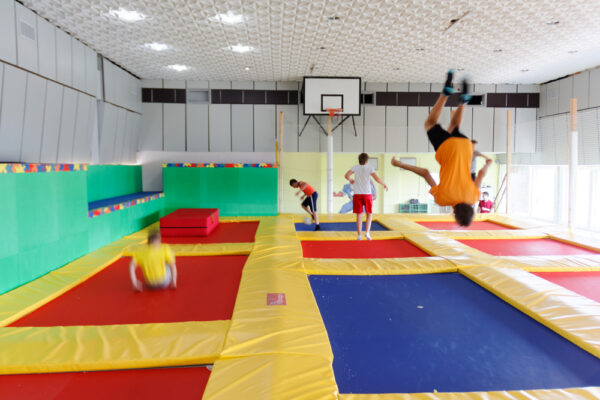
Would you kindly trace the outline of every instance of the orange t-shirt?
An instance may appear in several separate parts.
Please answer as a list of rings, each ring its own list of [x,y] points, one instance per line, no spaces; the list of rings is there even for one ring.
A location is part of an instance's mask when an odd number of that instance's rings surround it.
[[[436,203],[441,206],[453,206],[459,203],[475,204],[479,198],[479,190],[473,181],[470,172],[470,168],[473,152],[473,147],[471,141],[465,138],[452,137],[447,139],[441,144],[436,153],[436,159],[440,165],[440,183],[436,186],[431,188],[430,192],[434,197]]]
[[[306,196],[311,196],[315,191],[315,190],[312,186],[305,182],[300,181],[299,183],[300,189],[304,192]]]

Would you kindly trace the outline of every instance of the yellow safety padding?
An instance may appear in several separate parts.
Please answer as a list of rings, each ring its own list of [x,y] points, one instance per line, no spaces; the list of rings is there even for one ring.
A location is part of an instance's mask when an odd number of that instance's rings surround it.
[[[226,358],[260,354],[284,353],[309,354],[332,360],[333,357],[329,341],[321,316],[306,275],[303,271],[268,269],[248,270],[244,269],[230,327],[221,357]],[[284,293],[287,305],[267,305],[267,293]]]
[[[383,225],[390,230],[406,232],[411,231],[429,231],[425,226],[421,225],[410,219],[405,218],[398,215],[382,215],[377,217],[377,222]]]
[[[219,216],[219,222],[248,222],[259,221],[263,218],[262,217],[256,216]]]
[[[417,232],[404,235],[406,239],[422,250],[433,256],[442,257],[452,262],[456,265],[461,267],[487,265],[493,261],[494,257],[475,249],[465,245],[449,237],[443,233],[437,232],[422,233]]]
[[[562,256],[512,256],[496,257],[488,266],[496,266],[510,268],[521,268],[527,271],[538,272],[585,271],[595,271],[600,270],[600,255],[574,255]]]
[[[585,388],[553,389],[541,390],[505,391],[483,392],[447,393],[426,393],[404,394],[339,394],[339,400],[570,400],[595,400],[600,398],[600,387],[587,387]]]
[[[209,256],[232,255],[249,255],[254,245],[253,243],[208,243],[206,244],[173,244],[169,245],[177,257],[178,256]],[[123,251],[123,256],[132,256],[139,244],[135,246],[131,246]]]
[[[338,400],[338,392],[330,360],[318,357],[294,354],[284,355],[261,355],[223,360],[217,360],[214,364],[203,398],[205,400]]]
[[[449,261],[440,257],[412,257],[408,258],[350,259],[326,259],[304,258],[304,267],[307,274],[312,275],[397,275],[438,273],[449,272],[457,272],[458,269],[456,265]]]
[[[562,242],[585,248],[590,250],[595,251],[600,253],[600,235],[592,233],[568,232],[555,232],[550,234],[551,238]]]
[[[441,231],[447,236],[457,240],[483,240],[490,239],[494,240],[499,239],[540,239],[550,237],[545,233],[538,230],[520,230],[470,230]]]
[[[37,373],[139,368],[202,364],[214,362],[221,352],[229,321],[210,321],[203,322],[161,323],[121,325],[89,326],[0,328],[0,374],[10,374]]]
[[[319,222],[326,222],[324,223],[333,222],[353,222],[357,220],[355,214],[324,214],[319,214]],[[306,217],[311,218],[306,212],[301,214],[280,214],[279,217],[282,218],[291,218],[294,223],[299,223],[303,222]],[[374,215],[374,221],[375,219],[375,213]]]
[[[594,301],[521,269],[514,269],[494,267],[477,267],[459,270],[461,273],[536,320],[595,356],[600,358],[600,304]]]
[[[518,229],[540,229],[549,225],[547,222],[538,221],[530,218],[520,217],[511,217],[506,215],[498,214],[489,214],[484,218],[492,222],[493,222],[511,227]]]
[[[35,280],[21,286],[0,296],[0,326],[6,326],[68,291],[102,270],[120,258],[122,250],[129,245],[140,243],[137,238],[123,238],[76,260]]]
[[[298,231],[296,234],[298,239],[302,241],[307,241],[311,240],[318,241],[353,241],[357,239],[357,231]],[[376,240],[403,239],[403,234],[397,231],[371,231],[371,235],[372,239]]]
[[[445,221],[450,222],[455,221],[453,214],[428,214],[406,213],[402,213],[400,214],[385,214],[395,217],[406,219],[412,221]],[[476,214],[473,220],[476,221],[481,221],[488,220],[490,214]]]

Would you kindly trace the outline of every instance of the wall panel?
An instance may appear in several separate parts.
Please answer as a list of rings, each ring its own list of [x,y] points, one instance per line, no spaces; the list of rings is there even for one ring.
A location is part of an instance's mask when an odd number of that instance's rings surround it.
[[[63,105],[61,115],[61,119],[59,141],[57,162],[62,163],[67,163],[72,162],[74,142],[75,123],[77,112],[77,92],[68,88],[64,88]]]
[[[259,152],[264,152],[275,151],[276,124],[275,111],[275,105],[254,105],[254,151]]]
[[[211,104],[209,107],[209,151],[227,152],[231,151],[231,109],[230,105],[215,105]]]
[[[124,159],[124,148],[128,132],[127,131],[127,117],[128,111],[122,108],[117,108],[117,123],[115,139],[114,154],[113,158],[114,162],[121,163]]]
[[[385,152],[386,142],[386,107],[378,106],[365,106],[365,141],[364,148],[367,153]]]
[[[407,130],[408,142],[407,146],[408,152],[428,152],[429,141],[424,127],[424,123],[429,113],[429,107],[408,107],[408,126]]]
[[[494,127],[494,108],[489,108],[479,107],[473,109],[473,139],[479,142],[478,143],[477,147],[480,152],[489,152],[493,151],[494,139],[493,141]]]
[[[299,152],[316,152],[320,151],[320,138],[319,136],[323,134],[321,130],[317,124],[314,119],[307,115],[303,115],[303,105],[298,106],[299,120],[299,129],[301,130],[308,118],[310,118],[302,134],[299,138]],[[361,147],[362,149],[362,142]]]
[[[515,134],[514,138],[515,148],[515,152],[526,153],[534,153],[536,148],[536,119],[537,109],[516,109],[515,114]]]
[[[343,132],[342,151],[345,152],[359,153],[363,152],[364,134],[364,126],[363,122],[366,106],[362,105],[361,108],[361,116],[354,116],[354,124],[352,117],[347,119],[342,126]],[[354,126],[357,128],[355,132]]]
[[[98,67],[98,57],[95,51],[90,48],[86,46],[85,49],[85,76],[86,82],[85,87],[85,91],[90,94],[97,96],[97,92],[99,76]]]
[[[553,115],[558,113],[559,107],[559,81],[555,81],[545,85],[547,88],[547,111],[548,115]]]
[[[63,92],[63,86],[53,82],[47,82],[43,128],[42,147],[40,157],[40,162],[45,163],[55,163],[57,159],[58,144],[60,131],[60,118],[62,110]]]
[[[85,50],[86,46],[78,40],[72,37],[72,59],[73,81],[73,87],[80,90],[85,91],[87,87],[86,83],[86,61]]]
[[[559,96],[558,113],[570,112],[570,101],[573,96],[573,78],[574,77],[570,76],[559,81]]]
[[[25,103],[27,72],[5,64],[4,69],[2,99],[0,113],[0,162],[14,161],[18,162],[20,158],[20,153],[23,128],[23,120],[25,108]]]
[[[185,151],[186,141],[185,135],[186,135],[185,125],[186,121],[185,114],[185,104],[164,104],[164,129],[163,133],[164,137],[164,151]]]
[[[590,77],[589,80],[589,107],[600,107],[600,68],[596,68],[589,72]]]
[[[95,99],[82,93],[78,93],[78,100],[77,115],[75,125],[75,131],[73,153],[73,162],[78,163],[87,163],[91,161],[92,137],[91,127],[89,123],[91,112],[92,114],[95,103]]]
[[[17,33],[17,57],[19,66],[33,72],[38,72],[38,51],[36,14],[32,11],[20,4],[16,3]]]
[[[254,105],[242,105],[234,104],[231,105],[232,119],[232,151],[237,152],[252,152],[254,148]]]
[[[283,151],[288,152],[294,152],[298,151],[298,105],[278,105],[276,111],[276,116],[277,132],[279,132],[279,122],[280,112],[283,112]],[[339,129],[341,135],[341,126]]]
[[[386,107],[386,141],[385,152],[407,152],[407,147],[408,135],[407,137],[408,123],[407,116],[408,112],[407,107]]]
[[[494,108],[494,114],[493,151],[496,152],[506,152],[507,130],[507,114],[508,110],[512,110],[511,119],[511,128],[513,132],[512,150],[514,153],[515,145],[514,135],[515,129],[515,109],[503,108]]]
[[[573,77],[573,97],[577,98],[578,104],[578,109],[583,109],[588,108],[589,100],[589,83],[590,71],[585,71],[578,74]]]
[[[55,31],[54,25],[39,16],[37,17],[38,61],[39,68],[38,72],[42,75],[51,79],[56,80],[56,54]]]
[[[187,110],[186,114],[187,122],[187,151],[194,152],[209,152],[208,141],[208,110],[209,108],[208,104],[186,104]],[[144,120],[145,116],[141,119]]]
[[[27,74],[27,87],[23,134],[20,161],[24,162],[35,163],[39,162],[41,149],[45,102],[47,80],[32,74]]]
[[[157,103],[143,103],[142,108],[144,117],[142,120],[142,127],[139,148],[142,150],[153,150],[158,151],[163,150],[163,104]]]
[[[118,114],[117,112],[118,108],[109,104],[104,103],[104,109],[102,125],[102,130],[100,136],[100,152],[99,157],[100,163],[105,164],[114,163],[114,147],[117,128],[117,118]]]
[[[56,36],[56,54],[57,76],[57,80],[62,83],[67,85],[72,86],[72,53],[71,48],[72,40],[70,36],[62,30],[55,28]]]
[[[0,59],[13,64],[17,64],[16,28],[15,30],[15,2],[12,0],[0,0]]]

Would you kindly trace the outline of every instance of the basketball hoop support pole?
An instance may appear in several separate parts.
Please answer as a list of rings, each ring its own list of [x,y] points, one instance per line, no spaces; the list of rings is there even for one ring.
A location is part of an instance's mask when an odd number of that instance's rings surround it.
[[[327,188],[328,192],[327,201],[327,206],[328,214],[333,214],[333,143],[332,120],[333,116],[330,114],[328,117],[328,124],[327,147]]]

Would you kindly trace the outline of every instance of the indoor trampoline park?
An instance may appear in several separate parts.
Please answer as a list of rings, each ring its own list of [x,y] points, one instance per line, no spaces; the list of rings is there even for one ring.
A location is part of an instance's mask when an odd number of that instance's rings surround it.
[[[110,1],[0,0],[0,375],[0,400],[132,400],[600,400],[600,168],[600,2],[571,0],[487,1],[360,0]]]

